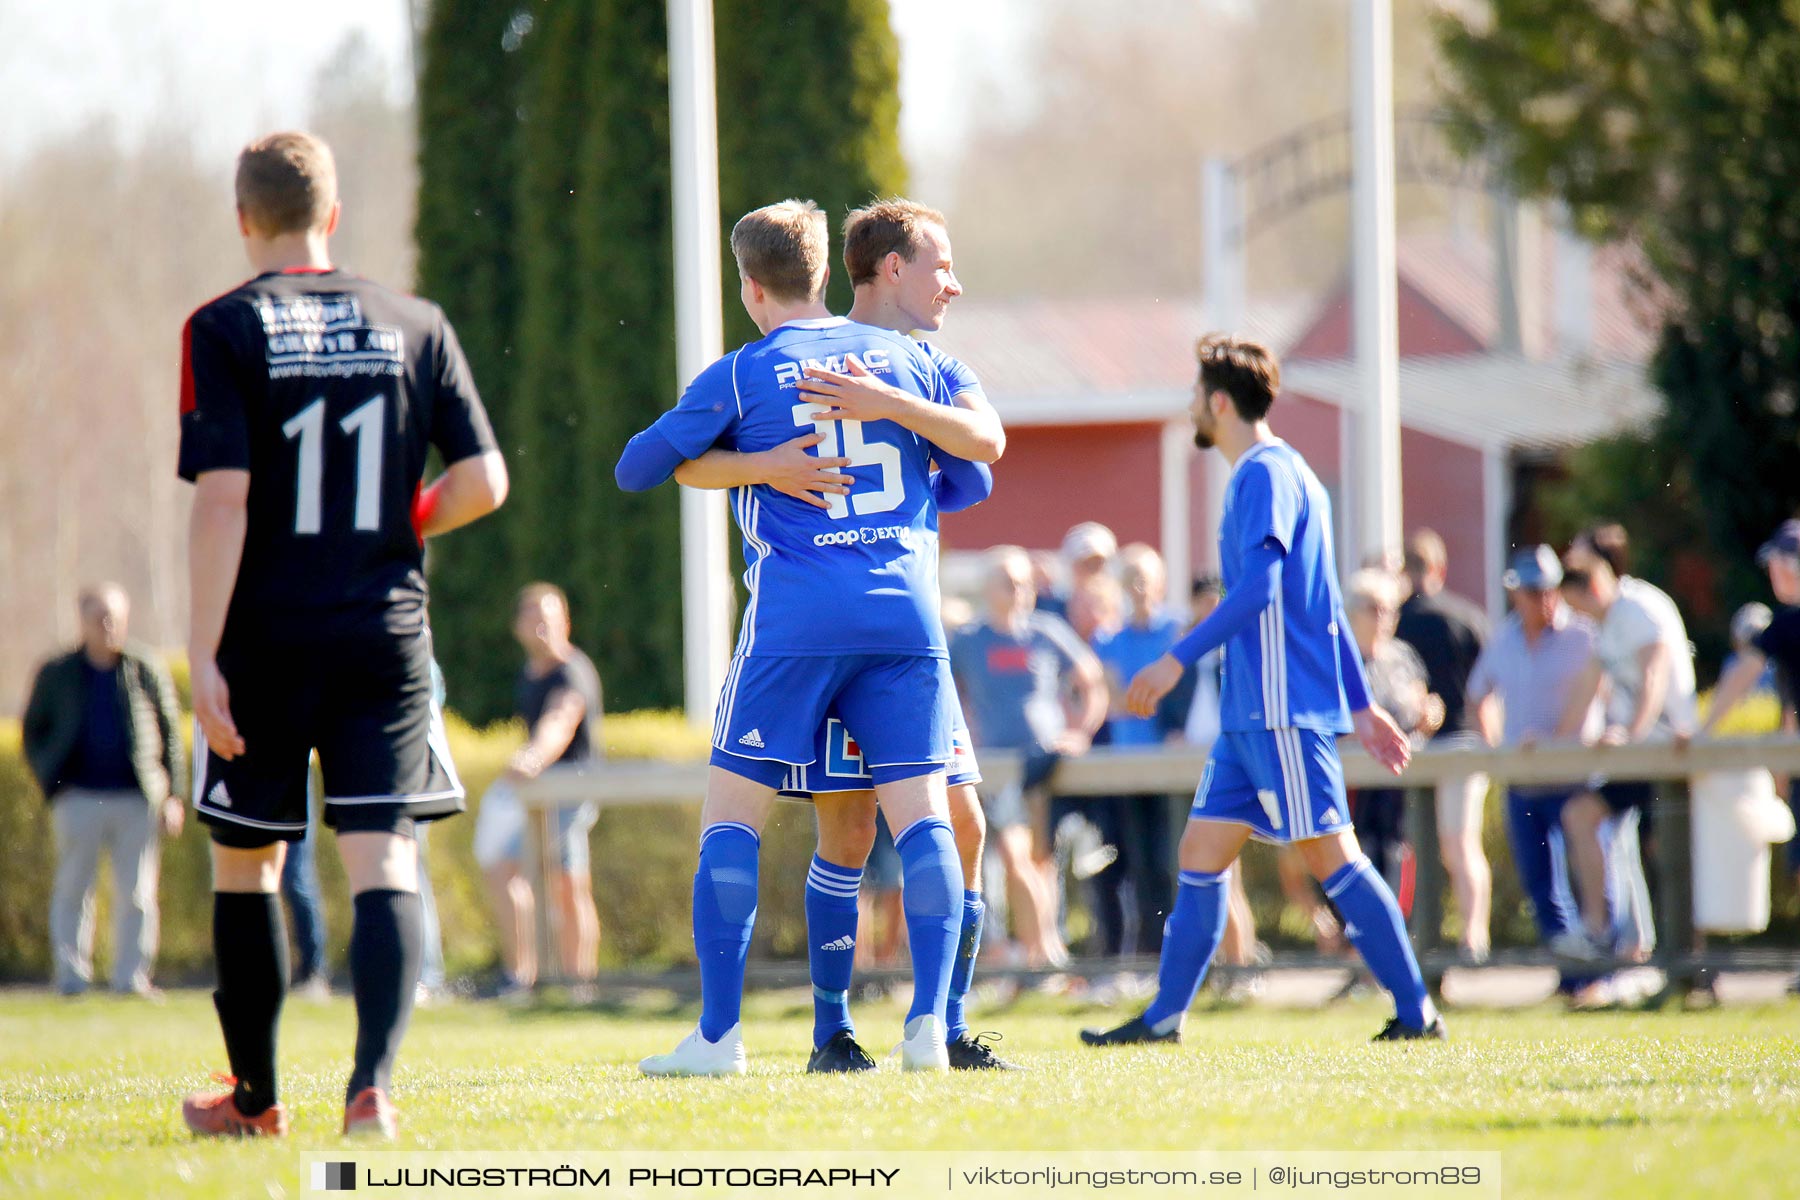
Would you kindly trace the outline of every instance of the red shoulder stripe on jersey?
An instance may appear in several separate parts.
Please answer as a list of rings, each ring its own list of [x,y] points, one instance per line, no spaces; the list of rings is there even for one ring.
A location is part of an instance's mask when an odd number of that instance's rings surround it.
[[[180,412],[183,417],[196,408],[195,386],[192,367],[192,315],[183,325],[182,337],[181,364]]]
[[[196,408],[195,389],[192,368],[192,355],[191,348],[193,319],[211,305],[237,292],[253,280],[247,280],[210,299],[191,314],[183,326],[182,348],[181,414],[185,415]]]
[[[411,520],[418,543],[422,549],[425,543],[423,525],[429,514],[425,509],[423,501],[423,485],[421,481],[416,483],[411,505]]]
[[[285,275],[308,274],[319,274],[330,273],[337,268],[329,266],[295,266],[282,269],[279,273]]]

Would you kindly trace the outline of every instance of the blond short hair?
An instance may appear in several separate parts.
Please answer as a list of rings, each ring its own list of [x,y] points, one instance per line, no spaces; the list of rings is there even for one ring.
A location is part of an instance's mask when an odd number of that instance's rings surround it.
[[[773,298],[786,302],[804,302],[818,299],[823,293],[828,270],[829,234],[825,214],[811,200],[789,199],[749,212],[735,224],[729,241],[741,275],[758,282]]]
[[[906,262],[912,262],[917,250],[921,225],[929,223],[944,228],[946,223],[942,212],[913,201],[895,197],[877,201],[849,213],[843,225],[843,257],[852,285],[858,286],[874,280],[889,253],[898,253]]]
[[[236,205],[253,231],[267,238],[289,233],[304,233],[325,228],[338,198],[335,162],[328,144],[314,135],[296,130],[274,133],[244,147],[238,158],[235,181]]]

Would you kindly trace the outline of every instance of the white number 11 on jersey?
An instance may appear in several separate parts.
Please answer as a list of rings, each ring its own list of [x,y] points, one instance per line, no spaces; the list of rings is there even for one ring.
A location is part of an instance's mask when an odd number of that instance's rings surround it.
[[[824,439],[814,450],[819,457],[846,457],[852,466],[878,466],[881,471],[880,488],[849,496],[827,495],[828,513],[833,519],[846,519],[853,508],[858,516],[890,511],[900,506],[905,496],[901,452],[899,447],[879,441],[864,441],[863,424],[860,420],[819,421],[814,416],[827,405],[797,404],[792,408],[795,424],[802,427],[812,426]]]
[[[381,522],[381,489],[385,423],[384,397],[377,395],[338,422],[342,433],[356,437],[357,469],[353,525],[357,531],[379,531]],[[321,533],[326,401],[319,397],[281,427],[287,440],[298,439],[295,534],[314,535]]]

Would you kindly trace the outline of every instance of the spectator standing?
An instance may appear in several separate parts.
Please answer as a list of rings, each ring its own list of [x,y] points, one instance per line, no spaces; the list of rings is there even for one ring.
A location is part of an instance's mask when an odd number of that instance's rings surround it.
[[[1084,575],[1073,586],[1068,596],[1064,618],[1084,643],[1091,647],[1115,633],[1122,625],[1124,602],[1119,581],[1109,573]]]
[[[1108,806],[1098,814],[1102,837],[1118,849],[1116,861],[1094,877],[1102,908],[1118,912],[1118,940],[1102,948],[1108,953],[1160,954],[1162,925],[1172,903],[1175,862],[1174,830],[1167,795],[1143,794],[1109,798]],[[1166,653],[1185,631],[1180,621],[1166,610],[1167,578],[1162,556],[1146,544],[1126,546],[1119,554],[1120,580],[1128,610],[1118,629],[1099,635],[1093,646],[1106,678],[1111,704],[1103,736],[1112,747],[1154,747],[1179,733],[1185,712],[1165,703],[1154,718],[1135,717],[1124,708],[1125,689],[1137,672]],[[1123,920],[1124,901],[1129,897],[1132,921]]]
[[[1056,923],[1058,906],[1053,877],[1041,867],[1049,847],[1047,783],[1058,757],[1084,754],[1105,717],[1106,699],[1099,664],[1064,620],[1035,610],[1036,595],[1029,558],[1018,546],[1001,546],[990,551],[982,622],[959,632],[950,643],[951,662],[976,748],[1022,751],[1026,758],[1023,784],[984,796],[991,837],[1004,869],[1017,934],[1031,967],[1065,964],[1068,956]],[[1064,703],[1065,692],[1072,697],[1073,722]]]
[[[1712,697],[1711,709],[1700,733],[1702,737],[1712,736],[1740,702],[1758,686],[1771,663],[1786,682],[1783,725],[1791,729],[1797,717],[1794,689],[1800,685],[1800,520],[1788,520],[1758,549],[1757,564],[1766,571],[1773,596],[1779,606],[1765,626],[1751,637],[1749,645],[1737,653],[1729,670],[1722,675]],[[1800,884],[1800,837],[1787,843],[1787,867]],[[1800,781],[1789,780],[1789,803],[1800,821]],[[1788,985],[1790,992],[1800,993],[1800,975]]]
[[[1520,747],[1551,739],[1559,727],[1570,697],[1593,654],[1595,634],[1591,621],[1563,605],[1558,590],[1562,577],[1561,563],[1548,545],[1517,550],[1503,578],[1513,612],[1484,648],[1470,677],[1466,697],[1489,744]],[[1513,854],[1543,942],[1547,945],[1564,933],[1579,930],[1579,918],[1568,884],[1561,813],[1568,800],[1584,786],[1573,784],[1508,788],[1507,802],[1508,831]],[[1558,988],[1581,1005],[1605,998],[1591,987],[1606,981],[1563,975]],[[1599,733],[1601,712],[1596,704],[1586,715],[1581,733],[1588,740]]]
[[[1597,625],[1595,654],[1572,694],[1558,736],[1575,737],[1594,698],[1604,693],[1605,726],[1599,740],[1608,745],[1627,745],[1692,735],[1698,718],[1692,648],[1677,606],[1660,588],[1626,574],[1627,543],[1621,526],[1602,526],[1577,536],[1565,558],[1564,599]],[[1562,816],[1584,929],[1555,947],[1570,957],[1605,958],[1617,950],[1642,959],[1653,947],[1653,926],[1636,833],[1646,841],[1651,833],[1653,785],[1646,781],[1608,781],[1596,791],[1572,797]],[[1611,843],[1628,911],[1609,912],[1605,843]],[[1616,834],[1605,826],[1609,815],[1621,820]]]
[[[119,584],[105,583],[83,590],[78,599],[82,644],[44,664],[35,679],[23,719],[23,745],[32,770],[50,805],[57,855],[50,916],[55,986],[65,997],[81,994],[91,982],[96,876],[101,850],[109,855],[113,872],[115,929],[111,985],[115,992],[155,999],[161,997],[150,981],[159,937],[158,885],[161,834],[178,835],[185,817],[179,790],[182,748],[173,685],[164,666],[128,643],[129,597]]]
[[[1064,615],[1065,605],[1063,598],[1066,594],[1065,573],[1060,552],[1055,550],[1040,549],[1028,552],[1033,574],[1033,583],[1037,598],[1037,611],[1058,616]]]
[[[1088,521],[1072,526],[1064,536],[1056,565],[1062,589],[1047,597],[1042,592],[1042,575],[1048,573],[1049,563],[1043,564],[1043,571],[1034,565],[1034,580],[1039,586],[1039,611],[1070,620],[1069,601],[1081,592],[1088,581],[1108,575],[1118,550],[1117,538],[1110,528],[1098,522]]]
[[[1445,714],[1432,743],[1443,748],[1472,748],[1481,737],[1466,694],[1469,677],[1488,637],[1488,619],[1474,603],[1447,590],[1447,552],[1442,538],[1432,529],[1418,529],[1408,541],[1403,565],[1412,590],[1400,608],[1395,632],[1398,639],[1414,649],[1425,666],[1427,689],[1441,700]],[[1440,856],[1464,923],[1458,958],[1467,965],[1479,965],[1489,957],[1492,874],[1482,843],[1483,808],[1490,781],[1483,773],[1440,781],[1435,796]]]
[[[527,822],[515,789],[553,764],[579,764],[594,760],[602,706],[601,679],[589,658],[570,642],[571,623],[566,595],[552,583],[529,583],[517,597],[513,631],[527,658],[516,683],[516,708],[527,729],[527,741],[512,757],[504,774],[483,796],[474,836],[474,854],[486,877],[500,928],[504,965],[503,997],[520,997],[535,986],[537,975],[535,909],[537,900],[522,869]],[[554,862],[545,865],[556,908],[563,962],[577,982],[590,982],[596,974],[600,930],[593,894],[587,837],[598,812],[592,803],[559,807],[551,816]]]
[[[1419,744],[1436,731],[1443,719],[1443,701],[1429,690],[1427,669],[1414,648],[1394,636],[1399,606],[1399,581],[1386,570],[1366,568],[1353,573],[1344,589],[1347,615],[1366,670],[1371,698],[1392,716],[1397,726]],[[1404,790],[1366,787],[1352,795],[1352,817],[1365,853],[1378,872],[1399,892],[1399,851],[1403,840]]]

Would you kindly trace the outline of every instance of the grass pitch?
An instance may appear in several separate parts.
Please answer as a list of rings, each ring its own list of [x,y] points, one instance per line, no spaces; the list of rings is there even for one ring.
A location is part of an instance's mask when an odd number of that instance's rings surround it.
[[[737,1080],[644,1080],[633,1067],[638,1057],[670,1048],[691,1026],[691,1012],[515,1012],[463,1002],[418,1012],[397,1075],[403,1147],[442,1149],[922,1149],[1499,1150],[1506,1197],[1792,1196],[1800,1125],[1800,1006],[1792,1003],[1695,1013],[1568,1015],[1554,1009],[1452,1013],[1450,1044],[1367,1045],[1387,1010],[1373,1001],[1317,1012],[1255,1009],[1193,1013],[1183,1047],[1096,1051],[1074,1044],[1079,1025],[1115,1022],[1121,1014],[1035,999],[976,1021],[1006,1031],[1003,1049],[1029,1072],[917,1078],[888,1066],[871,1077],[804,1077],[811,1018],[796,994],[754,998],[746,1014],[752,1074]],[[280,1057],[296,1134],[287,1144],[195,1142],[179,1122],[178,1099],[226,1065],[207,994],[174,992],[165,1008],[97,996],[69,1003],[37,992],[0,992],[0,1197],[291,1196],[298,1194],[298,1151],[335,1149],[353,1023],[349,1002],[288,1004]],[[898,1038],[901,1010],[884,1004],[858,1009],[863,1041],[879,1056]]]

